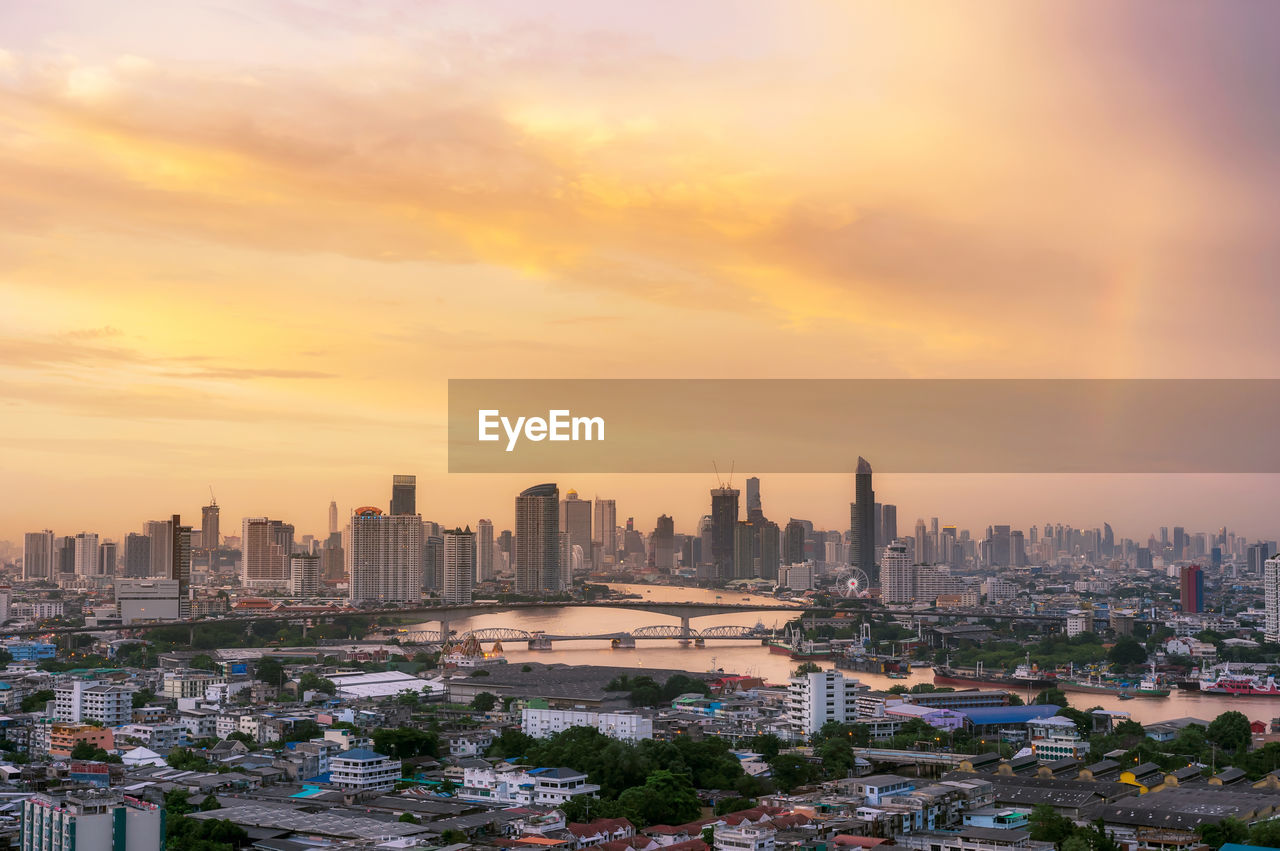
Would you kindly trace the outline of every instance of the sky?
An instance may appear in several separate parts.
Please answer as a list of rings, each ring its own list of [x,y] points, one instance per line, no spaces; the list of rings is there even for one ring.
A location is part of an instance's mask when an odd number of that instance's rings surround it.
[[[330,497],[347,507],[386,503],[392,472],[417,473],[423,514],[451,525],[487,515],[508,524],[521,479],[447,475],[444,434],[447,378],[878,377],[1279,377],[1279,249],[1271,214],[1280,184],[1280,58],[1270,42],[1280,6],[1260,0],[1215,7],[1177,0],[954,4],[843,2],[378,2],[270,0],[168,3],[23,0],[0,7],[0,540],[37,528],[119,534],[176,511],[194,516],[212,486],[229,519],[268,513],[322,533]],[[876,490],[906,518],[937,515],[961,525],[1104,522],[1137,539],[1163,524],[1276,536],[1277,476],[883,477]],[[687,530],[706,509],[706,476],[579,477],[560,485],[609,496],[646,531],[662,511]],[[853,484],[837,475],[766,479],[778,514],[845,523]]]

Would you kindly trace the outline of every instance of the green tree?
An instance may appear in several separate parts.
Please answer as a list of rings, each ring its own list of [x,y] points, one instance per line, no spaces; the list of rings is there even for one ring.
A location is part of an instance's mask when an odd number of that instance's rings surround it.
[[[499,736],[495,738],[485,754],[496,759],[524,757],[535,744],[535,740],[518,729],[504,729]]]
[[[619,805],[632,823],[638,826],[646,826],[656,824],[683,824],[697,819],[701,811],[696,790],[687,776],[666,770],[659,770],[650,774],[643,785],[629,788],[618,797]]]
[[[735,797],[733,798],[722,799],[716,803],[715,810],[715,815],[720,816],[737,812],[755,807],[755,802],[749,799]]]
[[[1070,705],[1066,694],[1058,688],[1050,688],[1042,691],[1037,695],[1033,703],[1036,705],[1055,705],[1061,707],[1066,707]]]
[[[1132,637],[1127,636],[1119,638],[1108,653],[1108,659],[1114,664],[1121,667],[1140,665],[1147,661],[1147,652],[1142,644]]]
[[[135,709],[146,706],[156,699],[156,695],[154,691],[150,689],[140,689],[132,694],[132,704]]]
[[[1227,817],[1223,821],[1215,823],[1201,823],[1196,829],[1202,841],[1212,848],[1216,849],[1227,843],[1244,843],[1249,837],[1249,828],[1246,823],[1232,817]]]
[[[282,685],[285,680],[285,673],[283,665],[275,658],[264,656],[257,663],[255,670],[255,678],[259,681],[276,686]]]
[[[1035,841],[1051,842],[1059,845],[1074,833],[1076,828],[1074,822],[1069,818],[1060,814],[1049,804],[1038,804],[1032,810],[1029,820],[1029,830],[1030,838]]]
[[[412,813],[406,812],[400,815],[398,819],[399,822],[414,824],[418,824],[419,821]]]
[[[471,702],[470,707],[475,710],[481,712],[489,712],[497,705],[498,699],[495,695],[489,692],[481,692],[475,696]]]
[[[323,677],[311,672],[305,672],[299,679],[299,688],[300,692],[316,691],[331,695],[336,694],[337,690],[336,686],[332,680]]]
[[[811,661],[804,661],[793,671],[793,676],[799,677],[811,673],[818,673],[822,671],[822,667]]]
[[[445,830],[441,835],[441,843],[446,846],[456,844],[468,842],[468,836],[461,830],[451,828]]]
[[[768,762],[775,758],[779,753],[782,747],[782,742],[780,738],[773,734],[762,734],[754,737],[750,742],[750,746],[753,751],[760,754],[764,761]]]
[[[55,691],[48,689],[44,689],[32,693],[24,697],[21,701],[20,707],[22,712],[27,713],[42,710],[47,703],[55,699]]]
[[[433,732],[406,727],[377,729],[373,735],[374,749],[379,753],[398,759],[404,759],[422,756],[436,756],[438,752],[438,736]]]
[[[189,799],[189,794],[186,790],[174,788],[164,793],[163,800],[163,805],[166,812],[178,815],[185,815],[195,810]]]
[[[199,654],[192,658],[189,663],[189,668],[213,671],[217,670],[217,665],[211,656],[207,654]]]
[[[223,808],[218,800],[213,794],[208,794],[201,803],[199,809],[203,812],[207,812]]]
[[[1211,722],[1206,732],[1206,738],[1224,750],[1233,751],[1241,751],[1248,747],[1252,739],[1252,734],[1249,720],[1243,713],[1236,711],[1229,711],[1221,714]]]
[[[811,782],[816,778],[817,772],[815,767],[802,757],[790,754],[781,754],[770,763],[774,782],[783,791],[788,792],[797,787]]]

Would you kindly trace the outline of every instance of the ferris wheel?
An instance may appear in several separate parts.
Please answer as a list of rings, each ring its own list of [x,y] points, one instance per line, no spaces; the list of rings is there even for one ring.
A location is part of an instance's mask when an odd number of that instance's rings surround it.
[[[837,590],[844,598],[864,598],[870,596],[870,579],[862,569],[851,566],[841,571],[838,579]]]

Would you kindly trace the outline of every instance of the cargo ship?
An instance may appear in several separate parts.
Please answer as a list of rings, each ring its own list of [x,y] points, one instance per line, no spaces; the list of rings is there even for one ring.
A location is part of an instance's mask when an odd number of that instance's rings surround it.
[[[1163,698],[1170,694],[1170,689],[1164,686],[1154,677],[1144,677],[1136,686],[1132,683],[1104,677],[1097,674],[1082,678],[1063,677],[1057,680],[1058,687],[1064,691],[1114,695],[1124,698],[1134,697]]]
[[[933,668],[933,681],[938,684],[957,684],[976,683],[992,685],[1010,686],[1022,689],[1040,689],[1052,687],[1058,683],[1053,674],[1040,670],[1030,663],[1029,654],[1027,661],[1017,666],[1012,674],[1006,674],[1002,672],[989,673],[980,665],[972,669],[954,668],[948,665],[938,665]]]
[[[829,642],[805,639],[802,630],[792,630],[789,626],[785,631],[782,639],[769,639],[764,642],[771,653],[786,655],[793,660],[802,661],[813,661],[834,660],[837,654]]]
[[[1250,696],[1280,697],[1280,686],[1272,676],[1262,677],[1245,673],[1233,673],[1227,667],[1216,676],[1210,675],[1200,680],[1200,691],[1205,693]]]

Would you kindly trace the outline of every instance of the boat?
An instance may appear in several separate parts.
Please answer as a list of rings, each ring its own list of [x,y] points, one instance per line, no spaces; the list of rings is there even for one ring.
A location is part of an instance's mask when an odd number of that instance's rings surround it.
[[[1121,692],[1116,696],[1120,700],[1130,700],[1134,699],[1134,695],[1130,694],[1126,692]]]
[[[896,671],[886,673],[887,678],[892,679],[904,680],[909,678],[910,675]]]
[[[829,642],[805,639],[801,629],[793,629],[788,625],[781,639],[767,639],[763,642],[769,648],[770,652],[789,656],[792,660],[807,661],[833,660],[836,654]]]
[[[1229,694],[1235,696],[1257,696],[1280,697],[1280,686],[1273,676],[1261,677],[1252,674],[1231,672],[1225,665],[1223,671],[1215,676],[1211,675],[1200,680],[1200,691],[1215,694]]]
[[[1134,697],[1163,698],[1170,694],[1170,689],[1160,683],[1153,666],[1152,672],[1146,676],[1135,686],[1130,682],[1106,675],[1103,671],[1094,672],[1082,677],[1070,675],[1058,679],[1058,686],[1064,691],[1114,695],[1123,699],[1130,699]]]
[[[1029,661],[1029,653],[1026,661],[1016,667],[1012,674],[1002,672],[988,673],[980,663],[973,669],[954,668],[949,665],[934,666],[934,682],[938,684],[956,684],[975,683],[1006,686],[1028,689],[1042,689],[1052,687],[1058,682],[1054,675],[1040,670]]]

